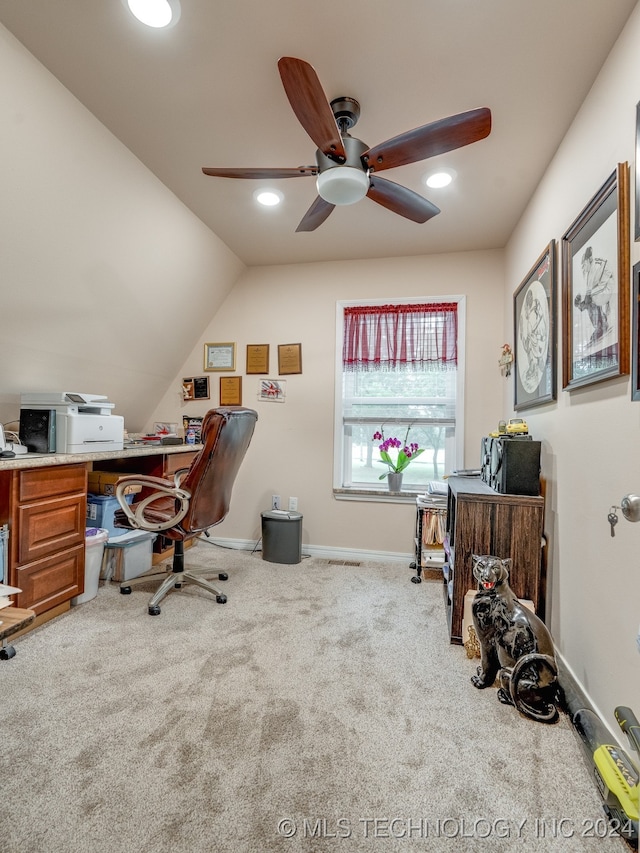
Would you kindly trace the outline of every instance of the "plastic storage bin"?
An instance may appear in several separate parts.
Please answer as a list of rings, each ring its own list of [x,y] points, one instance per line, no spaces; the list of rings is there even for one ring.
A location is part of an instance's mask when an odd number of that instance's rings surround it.
[[[151,569],[153,557],[152,550],[156,534],[144,531],[131,531],[115,537],[109,537],[105,547],[105,553],[103,567],[103,575],[105,579],[121,582],[140,576]]]
[[[302,514],[292,511],[285,511],[273,510],[261,513],[262,525],[262,559],[271,562],[285,564],[295,564],[301,562],[302,530]]]
[[[85,576],[84,593],[71,599],[71,605],[76,605],[84,603],[96,597],[98,591],[101,568],[104,552],[104,548],[108,538],[108,530],[100,528],[87,528],[85,535]]]
[[[87,523],[107,530],[110,536],[120,536],[125,532],[126,528],[116,527],[114,523],[115,512],[121,507],[116,497],[100,495],[88,494],[87,499]],[[134,498],[133,494],[125,496],[127,503],[131,504]]]

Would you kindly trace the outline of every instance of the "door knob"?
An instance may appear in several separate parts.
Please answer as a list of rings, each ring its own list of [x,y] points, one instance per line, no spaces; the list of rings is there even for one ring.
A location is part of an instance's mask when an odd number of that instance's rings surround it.
[[[629,521],[636,522],[640,521],[640,496],[632,494],[623,497],[621,504],[621,510],[624,517]]]

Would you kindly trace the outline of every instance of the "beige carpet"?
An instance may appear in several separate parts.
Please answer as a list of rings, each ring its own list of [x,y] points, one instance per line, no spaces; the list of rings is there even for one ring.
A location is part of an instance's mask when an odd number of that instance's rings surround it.
[[[219,549],[206,543],[188,551],[187,561],[201,565],[214,561],[229,571],[226,606],[194,588],[169,594],[158,617],[147,616],[148,589],[139,586],[129,597],[120,595],[116,584],[101,585],[97,597],[16,641],[17,657],[0,664],[2,735],[2,796],[0,800],[0,852],[11,853],[262,853],[269,851],[514,851],[627,851],[620,838],[593,838],[604,831],[600,801],[566,716],[555,727],[531,722],[497,701],[495,688],[479,692],[469,682],[476,663],[447,641],[441,583],[412,584],[410,569],[374,563],[344,567],[314,557],[294,566],[267,563],[257,555]]]

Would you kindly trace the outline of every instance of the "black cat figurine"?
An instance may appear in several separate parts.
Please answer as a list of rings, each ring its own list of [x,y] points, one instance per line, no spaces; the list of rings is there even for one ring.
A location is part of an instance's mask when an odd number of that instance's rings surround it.
[[[481,650],[481,663],[471,681],[479,689],[492,686],[498,676],[499,682],[498,697],[501,702],[514,705],[521,714],[540,722],[555,723],[559,716],[558,708],[559,690],[553,640],[543,621],[520,603],[508,584],[511,560],[488,555],[473,555],[473,573],[480,587],[472,603],[473,622]]]

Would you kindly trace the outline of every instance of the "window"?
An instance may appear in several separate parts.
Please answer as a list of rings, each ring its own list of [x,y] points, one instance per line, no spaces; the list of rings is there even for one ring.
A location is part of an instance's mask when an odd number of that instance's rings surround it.
[[[334,486],[340,494],[371,492],[386,487],[387,466],[380,461],[377,442],[372,435],[383,427],[385,437],[396,436],[404,443],[409,429],[407,443],[416,442],[424,451],[404,472],[403,491],[424,492],[428,483],[461,466],[462,428],[457,415],[463,411],[463,386],[464,296],[435,300],[406,300],[383,303],[339,303],[337,321],[336,424]]]

